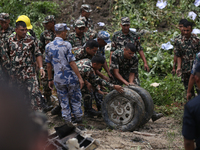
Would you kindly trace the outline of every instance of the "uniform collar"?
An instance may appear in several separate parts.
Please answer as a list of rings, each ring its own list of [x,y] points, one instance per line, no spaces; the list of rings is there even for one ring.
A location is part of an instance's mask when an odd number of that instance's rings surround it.
[[[64,40],[60,37],[55,37],[55,40],[62,40],[62,41]]]

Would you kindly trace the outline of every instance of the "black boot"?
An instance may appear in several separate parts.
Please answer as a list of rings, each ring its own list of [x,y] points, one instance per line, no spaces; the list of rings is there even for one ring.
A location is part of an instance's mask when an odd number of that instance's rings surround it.
[[[61,106],[59,105],[55,107],[51,110],[51,114],[54,115],[61,115]]]
[[[84,101],[84,107],[85,111],[84,112],[84,116],[91,117],[97,116],[101,116],[101,112],[97,111],[92,108],[92,103],[91,99],[87,99],[87,101]]]
[[[154,122],[164,116],[163,115],[162,113],[156,113],[154,110],[152,117],[151,118],[153,122]]]

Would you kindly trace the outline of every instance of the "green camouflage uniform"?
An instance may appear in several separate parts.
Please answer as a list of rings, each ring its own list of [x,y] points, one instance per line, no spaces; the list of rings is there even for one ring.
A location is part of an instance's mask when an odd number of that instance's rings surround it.
[[[175,45],[175,54],[177,57],[181,57],[182,61],[181,67],[182,71],[182,81],[187,92],[189,80],[191,73],[192,66],[196,56],[196,53],[200,52],[200,38],[193,34],[190,35],[192,36],[188,39],[186,39],[183,35],[182,38],[177,39]],[[195,97],[194,93],[194,89],[193,88],[191,92],[193,97],[194,95]]]
[[[73,49],[73,47],[83,46],[89,39],[89,38],[86,34],[85,32],[81,38],[79,38],[76,34],[76,32],[73,32],[69,34],[67,40],[68,41],[71,43]]]
[[[142,50],[143,50],[143,49],[140,44],[140,38],[136,33],[129,31],[129,33],[127,35],[123,34],[122,30],[115,32],[112,38],[111,49],[112,53],[113,52],[118,49],[124,49],[126,44],[128,43],[132,43],[135,44],[137,51],[138,52]],[[137,78],[139,84],[138,70],[135,75]],[[134,55],[137,57],[137,54]]]
[[[73,47],[76,47],[83,46],[89,39],[89,37],[85,34],[87,33],[83,33],[82,37],[81,38],[77,36],[79,35],[76,34],[76,32],[73,32],[69,34],[67,38],[67,42],[68,40],[71,44],[73,49]],[[74,26],[76,29],[76,27],[78,28],[85,27],[85,22],[82,20],[77,20],[74,22]]]
[[[8,55],[5,50],[7,50],[5,46],[7,45],[3,42],[1,40],[0,43],[0,82],[5,81],[5,79],[7,83],[9,81],[7,81],[9,75],[8,74],[8,73],[10,69],[10,59]]]
[[[128,43],[132,43],[135,44],[136,47],[138,52],[142,50],[143,50],[140,44],[140,37],[138,35],[133,32],[129,31],[129,33],[127,35],[123,34],[122,30],[115,32],[112,38],[111,49],[111,51],[114,51],[118,49],[122,49],[126,47],[124,46]]]
[[[97,38],[97,32],[94,30],[89,28],[87,32],[85,33],[86,35],[89,39],[93,39]]]
[[[91,18],[82,17],[81,14],[78,19],[82,20],[87,21],[87,26],[88,28],[93,30],[94,28],[93,22]]]
[[[116,78],[115,77],[113,71],[115,69],[119,69],[119,73],[128,83],[129,81],[129,74],[131,73],[135,73],[135,75],[138,71],[138,58],[135,56],[132,57],[132,59],[125,59],[124,56],[124,50],[117,50],[112,54],[111,58],[110,73],[113,75],[114,79],[113,83],[116,84],[122,85],[123,83]],[[135,76],[134,83],[139,84],[136,77]]]
[[[39,49],[37,40],[27,34],[24,38],[18,41],[17,38],[16,34],[11,34],[7,42],[7,50],[8,54],[10,58],[10,62],[11,68],[10,74],[14,77],[12,81],[13,81],[12,84],[16,84],[18,87],[27,92],[27,99],[30,99],[31,106],[33,110],[41,109],[40,106],[40,96],[37,94],[39,93],[37,77],[36,75],[34,63],[33,56],[38,57],[38,56],[42,56],[42,54]]]
[[[6,31],[2,32],[2,29],[0,29],[0,39],[2,42],[6,42],[9,36],[14,32],[15,32],[15,29],[13,27],[9,26]]]
[[[95,72],[93,68],[92,67],[92,63],[90,59],[86,58],[87,59],[82,59],[76,62],[76,64],[80,73],[80,74],[85,82],[86,79],[89,83],[91,83],[92,86],[96,88],[96,90],[100,90],[100,87],[99,89],[98,85],[107,86],[111,88],[114,88],[114,85],[100,78],[96,75],[95,76]],[[85,111],[89,110],[90,108],[91,110],[92,105],[91,105],[92,103],[91,94],[87,88],[87,87],[85,84],[81,91],[82,93],[82,97],[84,101]]]
[[[15,32],[15,29],[13,27],[9,26],[4,32],[2,32],[2,28],[0,28],[0,41],[5,42],[6,42],[6,41],[10,35],[14,32]],[[9,20],[9,14],[7,13],[1,13],[0,15],[0,19],[1,21],[5,21]]]
[[[85,47],[74,47],[72,50],[76,59],[76,61],[87,58],[90,59],[92,59],[92,56],[87,54]]]
[[[45,46],[52,41],[53,41],[56,36],[54,32],[49,30],[45,30],[40,36],[40,45],[39,43],[40,50],[43,54],[43,65],[45,73],[46,74],[44,78],[42,80],[41,78],[41,83],[43,87],[44,95],[45,99],[46,97],[47,102],[50,102],[50,97],[52,94],[52,92],[48,85],[48,78],[47,69],[47,65],[45,61]]]

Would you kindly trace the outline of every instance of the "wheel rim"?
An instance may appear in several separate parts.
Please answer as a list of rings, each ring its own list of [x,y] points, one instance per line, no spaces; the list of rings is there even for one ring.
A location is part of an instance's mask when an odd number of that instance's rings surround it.
[[[126,98],[122,97],[118,97],[113,99],[109,102],[108,107],[108,114],[111,121],[117,124],[119,124],[123,125],[127,124],[131,121],[134,116],[135,112],[135,105],[134,107],[133,102],[131,102]]]

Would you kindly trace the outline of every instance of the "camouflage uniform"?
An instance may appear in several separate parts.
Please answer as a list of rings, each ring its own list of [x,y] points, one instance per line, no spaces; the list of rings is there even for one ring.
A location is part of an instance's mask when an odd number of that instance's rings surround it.
[[[8,75],[9,77],[8,73],[10,69],[10,59],[8,55],[5,50],[6,50],[6,46],[5,48],[6,44],[4,42],[0,41],[0,82],[7,80],[8,80]],[[7,82],[9,81],[5,81]]]
[[[98,86],[98,85],[107,86],[111,88],[114,88],[114,85],[100,78],[96,75],[95,76],[95,72],[93,68],[92,67],[92,63],[90,59],[86,58],[87,59],[83,59],[76,62],[78,69],[83,79],[83,80],[87,80],[93,87],[95,87],[96,90],[100,90]],[[92,109],[91,106],[92,108],[92,103],[91,94],[88,90],[86,85],[85,84],[81,91],[83,96],[85,111]]]
[[[94,30],[89,28],[85,34],[86,34],[86,38],[87,37],[90,39],[95,39],[97,36],[97,32]]]
[[[124,46],[128,43],[132,43],[135,44],[136,47],[138,52],[142,50],[143,50],[140,44],[140,37],[136,34],[133,32],[129,31],[129,33],[127,35],[123,34],[122,30],[115,32],[112,38],[111,49],[111,51],[114,51],[118,49],[122,49],[126,47]]]
[[[37,57],[42,55],[40,51],[38,46],[38,42],[31,36],[27,35],[22,39],[18,41],[17,38],[16,34],[11,34],[8,40],[8,52],[10,59],[11,71],[10,73],[13,77],[13,84],[15,84],[26,91],[27,93],[27,97],[31,99],[31,106],[33,110],[41,109],[40,106],[40,96],[37,94],[39,93],[38,84],[33,58],[33,56]]]
[[[114,78],[114,79],[113,83],[116,84],[122,85],[123,83],[116,78],[115,77],[113,71],[115,69],[119,69],[119,73],[128,83],[129,81],[129,74],[131,73],[135,73],[135,75],[138,71],[138,58],[135,56],[132,57],[132,59],[125,59],[124,56],[124,50],[117,50],[114,52],[113,53],[111,57],[111,60],[110,71]],[[138,84],[137,78],[135,76],[134,83]]]
[[[126,36],[122,31],[122,30],[115,32],[112,38],[111,49],[112,53],[113,52],[118,49],[123,49],[127,43],[131,43],[135,44],[137,51],[138,52],[142,50],[143,50],[143,49],[140,44],[140,38],[138,34],[134,32],[130,31],[129,32]],[[124,17],[121,20],[121,24],[124,25],[122,24],[127,24],[129,23],[130,25],[130,21],[128,17]],[[137,79],[138,83],[139,84],[138,70],[135,75]],[[136,53],[135,56],[137,57]]]
[[[178,40],[177,41],[175,47],[175,53],[177,57],[181,57],[182,61],[181,70],[182,68],[182,73],[181,78],[182,76],[182,81],[187,92],[189,80],[190,76],[190,74],[196,55],[200,50],[200,40],[196,35],[192,34],[191,33],[191,37],[188,39],[187,39],[183,36]],[[195,97],[194,91],[194,87],[191,92],[193,97],[194,95]]]
[[[56,37],[53,41],[46,45],[45,49],[45,53],[46,55],[45,59],[47,63],[51,63],[53,65],[54,73],[54,83],[57,90],[58,99],[59,99],[62,109],[62,114],[63,118],[67,121],[71,121],[71,110],[77,119],[78,118],[82,116],[81,103],[81,99],[82,97],[78,78],[75,73],[72,69],[69,63],[76,60],[71,50],[72,48],[70,43],[66,41],[59,37]],[[55,30],[62,31],[66,28],[66,24],[56,24],[55,26]],[[71,105],[71,109],[70,108]]]
[[[47,102],[48,102],[52,101],[50,99],[51,94],[52,96],[52,92],[48,85],[48,80],[47,69],[47,65],[45,61],[45,46],[49,43],[55,39],[56,35],[53,31],[49,30],[45,30],[45,31],[41,33],[40,38],[40,42],[39,46],[41,51],[43,54],[43,65],[46,76],[42,79],[41,80],[41,85],[42,83],[44,94],[43,92],[45,99],[46,97]],[[44,23],[46,23],[50,21],[55,21],[55,17],[52,15],[48,15],[50,16],[47,16],[43,22]]]
[[[72,50],[76,59],[76,61],[80,60],[85,58],[92,59],[92,56],[87,54],[85,47],[74,47]]]
[[[91,18],[87,18],[83,16],[80,15],[78,19],[85,20],[88,22],[88,28],[93,29],[94,28],[93,23]],[[87,12],[92,12],[92,10],[90,6],[91,5],[85,4],[84,3],[81,7],[81,10],[83,10]]]
[[[72,47],[74,47],[83,46],[89,39],[88,34],[87,36],[85,32],[81,38],[75,33],[77,32],[73,32],[69,34],[67,38],[67,40],[71,43]],[[81,28],[79,27],[85,27],[85,23],[83,21],[79,20],[78,19],[75,23],[75,27]]]
[[[2,28],[0,28],[0,39],[2,42],[6,42],[6,41],[10,35],[14,32],[15,32],[15,29],[13,27],[9,26],[6,30],[7,31],[2,32]],[[5,13],[1,13],[0,16],[0,20],[5,21],[9,19],[9,14]]]

